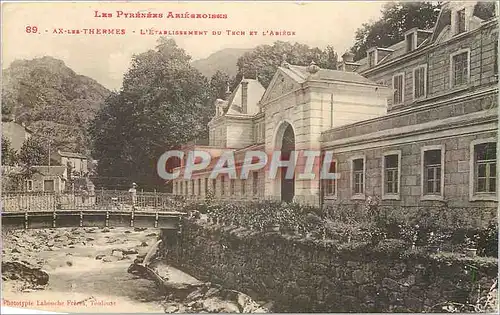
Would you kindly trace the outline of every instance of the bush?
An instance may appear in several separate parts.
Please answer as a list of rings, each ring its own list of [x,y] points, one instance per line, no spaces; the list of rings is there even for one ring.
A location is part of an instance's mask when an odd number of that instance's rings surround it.
[[[321,231],[324,229],[324,225],[321,211],[314,207],[301,205],[293,203],[289,204],[273,201],[259,201],[261,202],[239,203],[222,203],[210,205],[206,205],[209,218],[213,221],[228,225],[231,224],[258,230],[263,230],[269,227],[279,225],[282,230],[289,231],[298,231],[302,233],[308,233]]]
[[[498,257],[498,226],[496,222],[492,221],[485,230],[479,232],[478,237],[479,235],[477,246],[478,254],[482,256],[487,256]]]
[[[482,211],[478,208],[456,209],[449,208],[445,205],[438,207],[405,207],[381,206],[378,198],[368,197],[365,203],[329,205],[321,208],[293,203],[283,203],[275,201],[244,202],[234,203],[215,203],[213,198],[210,194],[202,205],[198,205],[200,213],[207,213],[210,219],[221,224],[240,226],[261,231],[269,227],[279,225],[281,230],[285,232],[294,232],[319,238],[326,238],[342,242],[361,241],[369,241],[373,246],[386,239],[399,239],[409,246],[424,247],[434,250],[455,251],[460,250],[470,244],[466,244],[466,239],[477,239],[474,245],[478,250],[478,254],[482,256],[497,256],[498,240],[498,228],[496,220],[491,220],[488,228],[484,227],[485,218],[492,217],[494,212]],[[480,219],[471,218],[468,216],[475,216]]]

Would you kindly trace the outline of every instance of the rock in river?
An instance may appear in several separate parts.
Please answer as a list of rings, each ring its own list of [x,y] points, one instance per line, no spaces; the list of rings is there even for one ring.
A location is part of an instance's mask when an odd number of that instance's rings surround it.
[[[49,276],[47,272],[43,271],[40,267],[32,265],[25,261],[13,261],[9,262],[2,262],[2,280],[18,280],[23,281],[29,283],[33,285],[46,285],[49,280]]]

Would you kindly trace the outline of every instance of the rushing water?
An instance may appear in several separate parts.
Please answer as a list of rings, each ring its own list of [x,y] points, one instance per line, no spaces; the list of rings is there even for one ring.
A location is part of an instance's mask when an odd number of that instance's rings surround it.
[[[31,266],[41,266],[49,275],[48,285],[36,288],[19,264],[9,264],[5,274],[10,280],[3,282],[3,306],[18,307],[21,302],[25,308],[56,312],[115,313],[146,312],[158,313],[169,312],[181,313],[190,312],[218,312],[223,313],[246,312],[267,312],[261,306],[243,293],[201,282],[185,273],[157,261],[154,265],[155,272],[162,277],[163,285],[169,288],[169,297],[165,297],[154,282],[129,273],[128,269],[138,255],[144,256],[144,262],[149,261],[160,243],[157,239],[159,231],[150,229],[142,231],[126,229],[58,229],[15,231],[8,232],[3,235],[3,258],[4,262],[25,261]],[[187,297],[185,289],[191,292]],[[17,277],[24,280],[11,280]]]
[[[96,230],[89,233],[81,230],[81,234],[85,234],[85,242],[67,246],[54,246],[48,250],[42,250],[35,253],[22,253],[27,249],[21,249],[20,260],[24,259],[23,254],[30,254],[32,259],[43,260],[43,269],[49,273],[50,277],[49,282],[44,290],[18,289],[14,281],[3,281],[3,292],[4,306],[12,306],[12,301],[25,302],[26,308],[62,312],[152,312],[159,313],[165,312],[161,304],[164,299],[154,282],[139,278],[128,273],[127,270],[136,255],[121,255],[120,250],[111,255],[112,249],[136,249],[139,254],[145,254],[149,247],[144,242],[151,246],[157,239],[152,233],[157,231],[150,230],[126,233],[124,229],[113,229],[106,233],[101,230]],[[9,252],[9,242],[8,237],[4,241],[4,248]],[[48,242],[49,240],[39,235],[39,242]],[[58,235],[61,231],[52,230],[53,235]],[[22,242],[24,236],[20,235],[17,242]],[[101,254],[106,258],[95,259]]]

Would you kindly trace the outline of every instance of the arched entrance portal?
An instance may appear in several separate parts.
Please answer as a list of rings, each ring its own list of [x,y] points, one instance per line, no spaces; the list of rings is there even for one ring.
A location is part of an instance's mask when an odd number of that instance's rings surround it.
[[[286,123],[286,126],[284,131],[282,140],[281,145],[281,160],[289,160],[291,157],[291,152],[295,150],[295,137],[293,129],[290,124]],[[286,178],[287,167],[280,168],[281,178],[281,200],[285,202],[292,202],[294,197],[295,191],[295,172],[292,178]]]

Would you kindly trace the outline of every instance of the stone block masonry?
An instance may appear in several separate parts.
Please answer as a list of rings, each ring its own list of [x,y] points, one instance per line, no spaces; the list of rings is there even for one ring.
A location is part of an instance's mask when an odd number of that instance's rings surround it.
[[[179,235],[166,231],[161,234],[168,263],[202,280],[220,284],[229,289],[235,289],[248,294],[258,300],[274,300],[274,312],[413,312],[430,311],[433,306],[448,301],[466,303],[469,299],[473,304],[477,299],[477,287],[488,290],[499,272],[497,259],[479,257],[471,258],[463,257],[458,254],[442,254],[431,255],[409,250],[407,246],[397,240],[386,240],[375,246],[365,243],[337,244],[327,241],[287,236],[274,232],[265,233],[236,228],[223,227],[187,220],[183,224],[183,231]]]

